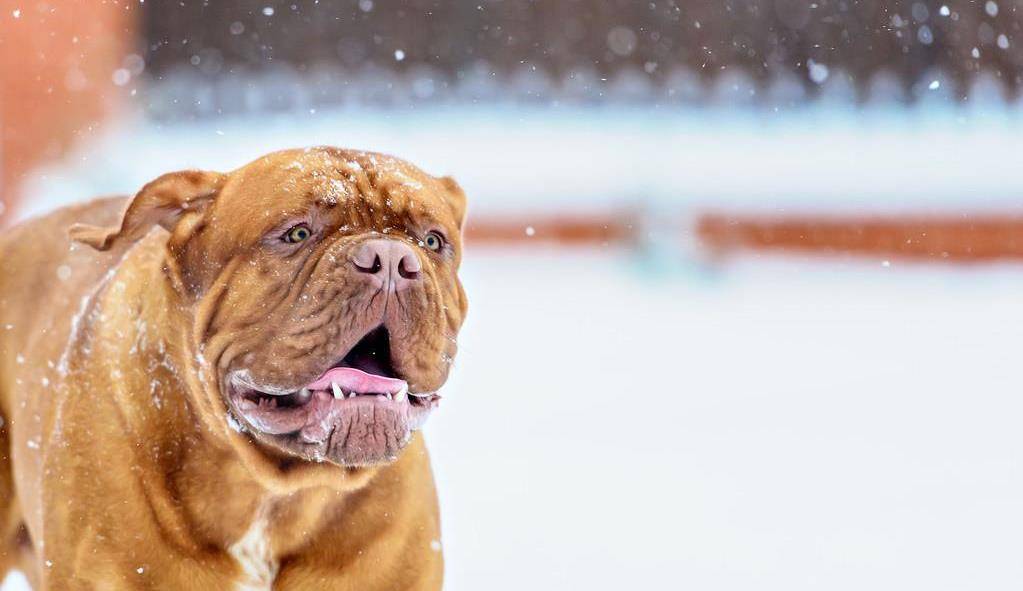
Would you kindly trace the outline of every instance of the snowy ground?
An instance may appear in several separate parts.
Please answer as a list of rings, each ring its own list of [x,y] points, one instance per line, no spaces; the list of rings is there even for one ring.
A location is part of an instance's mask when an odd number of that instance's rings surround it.
[[[495,253],[470,257],[465,270],[472,306],[455,380],[442,411],[427,427],[443,502],[449,590],[684,589],[1015,589],[1023,578],[1023,430],[1017,343],[1023,335],[1023,272],[1008,268],[969,271],[865,264],[805,263],[744,264],[706,280],[646,277],[630,271],[628,258],[558,255],[543,258]]]

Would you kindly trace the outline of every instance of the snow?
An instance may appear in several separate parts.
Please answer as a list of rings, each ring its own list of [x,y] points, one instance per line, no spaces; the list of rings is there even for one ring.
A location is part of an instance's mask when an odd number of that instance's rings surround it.
[[[443,509],[448,590],[677,588],[682,589],[1013,589],[1023,576],[1017,550],[1023,542],[1023,478],[1017,343],[1023,331],[1023,274],[1012,268],[967,271],[861,263],[757,260],[696,281],[690,276],[644,276],[629,257],[493,253],[469,256],[464,274],[472,304],[452,382],[440,409],[426,427]]]
[[[228,424],[231,429],[239,433],[244,433],[244,428],[237,420],[233,415],[227,413],[226,418]]]
[[[920,43],[924,45],[929,45],[933,42],[934,38],[933,34],[929,26],[923,25],[918,28],[917,34],[917,38]]]

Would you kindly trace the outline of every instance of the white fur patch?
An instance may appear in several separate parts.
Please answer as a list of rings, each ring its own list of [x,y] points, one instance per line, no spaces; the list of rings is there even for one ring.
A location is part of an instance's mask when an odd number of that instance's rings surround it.
[[[264,510],[259,510],[250,526],[243,536],[229,548],[229,552],[242,568],[242,579],[237,582],[235,587],[236,591],[271,591],[279,569],[279,563],[272,555],[269,539],[267,535],[268,522]]]

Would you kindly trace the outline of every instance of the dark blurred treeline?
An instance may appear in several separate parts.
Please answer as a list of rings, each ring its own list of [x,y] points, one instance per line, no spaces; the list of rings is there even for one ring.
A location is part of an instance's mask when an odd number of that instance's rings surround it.
[[[831,73],[842,72],[860,95],[881,70],[895,78],[910,99],[914,86],[940,71],[947,91],[962,98],[978,71],[1001,79],[1006,94],[1015,95],[1023,65],[1022,0],[889,0],[691,0],[687,1],[565,0],[480,0],[472,2],[440,2],[433,0],[250,1],[222,0],[214,2],[145,2],[146,71],[154,78],[191,68],[194,81],[281,68],[301,77],[311,72],[324,78],[354,76],[356,72],[423,73],[419,95],[439,93],[474,75],[480,83],[532,85],[537,99],[580,78],[592,86],[628,73],[639,87],[663,88],[682,70],[698,84],[707,85],[724,74],[739,72],[752,83],[751,93],[768,86],[773,79],[785,77],[798,82],[807,97],[816,93]]]

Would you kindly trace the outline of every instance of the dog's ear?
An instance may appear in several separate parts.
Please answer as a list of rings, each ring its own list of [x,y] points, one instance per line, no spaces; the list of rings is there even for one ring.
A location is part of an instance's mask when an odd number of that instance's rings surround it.
[[[165,174],[145,185],[129,203],[118,226],[107,228],[81,224],[77,224],[70,229],[70,239],[89,245],[100,251],[108,250],[119,242],[140,240],[156,223],[171,232],[176,224],[187,211],[201,211],[219,191],[226,177],[223,173],[193,170],[187,170]]]
[[[458,224],[458,228],[462,229],[466,218],[467,208],[467,199],[465,193],[456,181],[451,177],[444,177],[439,180],[447,190],[448,200],[451,206]]]

